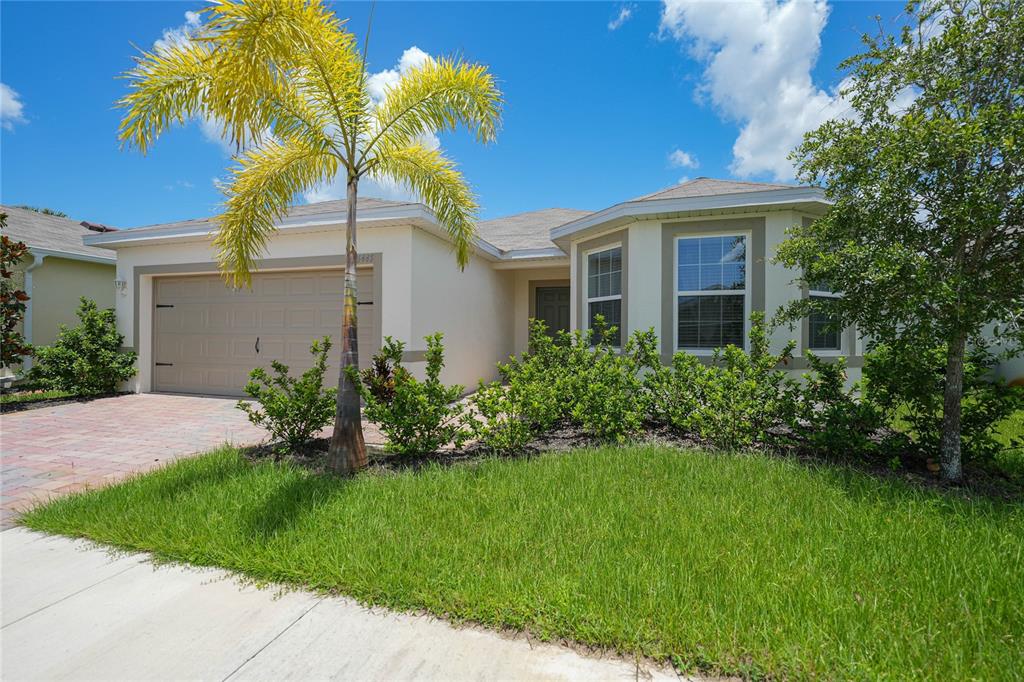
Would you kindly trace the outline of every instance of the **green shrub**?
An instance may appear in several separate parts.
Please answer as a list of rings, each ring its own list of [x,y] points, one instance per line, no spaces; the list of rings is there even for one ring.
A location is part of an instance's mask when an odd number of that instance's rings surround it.
[[[790,410],[783,387],[786,375],[778,366],[789,361],[795,343],[791,342],[778,354],[769,353],[770,342],[762,313],[753,313],[749,338],[750,353],[732,345],[715,351],[708,365],[684,351],[677,352],[670,367],[657,368],[646,376],[645,385],[650,397],[652,420],[667,425],[681,435],[696,435],[713,447],[724,449],[736,449],[766,442],[771,429],[779,425]]]
[[[575,356],[570,351],[571,337],[564,332],[554,338],[549,335],[543,322],[531,319],[529,352],[497,365],[501,380],[488,383],[481,381],[477,391],[470,399],[475,415],[480,418],[472,421],[473,436],[483,445],[495,452],[508,453],[520,450],[540,433],[549,429],[570,412],[559,392],[565,388],[566,371],[563,363]]]
[[[650,402],[644,386],[643,372],[658,366],[657,338],[652,330],[632,334],[620,352],[609,346],[605,340],[614,334],[613,330],[603,334],[601,320],[597,319],[593,338],[598,339],[585,370],[577,375],[571,412],[572,419],[589,433],[602,440],[622,442],[641,429],[647,417]]]
[[[402,365],[403,343],[386,336],[382,349],[374,356],[373,365],[361,374],[351,367],[352,378],[365,404],[364,414],[367,419],[377,424],[386,437],[390,451],[403,455],[431,453],[450,443],[460,448],[471,435],[470,419],[459,400],[464,388],[460,385],[444,386],[439,378],[444,362],[443,335],[438,333],[424,338],[427,343],[425,380],[419,381]]]
[[[789,411],[785,394],[782,390],[786,377],[785,371],[777,368],[791,359],[795,343],[790,341],[778,355],[769,352],[770,342],[762,313],[756,312],[751,315],[749,339],[750,353],[732,345],[715,351],[703,389],[702,403],[695,416],[696,430],[701,437],[713,446],[724,449],[736,449],[766,442],[770,429],[778,425]]]
[[[544,410],[537,393],[551,387],[544,383],[529,384],[518,382],[509,385],[496,381],[488,383],[481,382],[476,393],[471,397],[470,401],[476,415],[483,419],[474,419],[472,426],[473,437],[479,440],[482,445],[494,452],[505,454],[521,451],[542,429],[535,414]]]
[[[876,453],[879,449],[877,435],[884,422],[882,414],[877,405],[861,396],[860,385],[855,385],[848,390],[845,385],[847,377],[845,359],[841,357],[830,363],[807,351],[806,356],[811,370],[803,374],[803,382],[789,381],[786,388],[788,404],[790,409],[788,416],[789,436],[793,438],[798,446],[811,451],[845,457],[854,457]]]
[[[946,347],[922,348],[895,347],[879,345],[866,355],[864,372],[868,396],[879,408],[904,441],[900,445],[909,446],[924,455],[933,455],[938,452],[942,429],[942,408],[944,396]],[[999,424],[1016,411],[1024,408],[1024,388],[1007,386],[993,371],[996,359],[982,343],[969,346],[964,368],[961,433],[962,455],[965,460],[989,460],[1008,445],[1000,441],[996,432]],[[1023,442],[1010,442],[1009,447],[1022,447]]]
[[[276,360],[271,362],[273,376],[263,368],[257,368],[252,371],[244,390],[258,405],[240,400],[236,406],[246,413],[252,423],[269,431],[273,440],[291,449],[305,444],[333,420],[336,412],[336,388],[324,388],[323,381],[327,365],[327,355],[332,345],[329,336],[312,343],[310,351],[314,358],[314,364],[297,379],[289,375],[289,367]]]
[[[33,351],[35,362],[28,375],[29,381],[46,389],[70,392],[79,395],[90,395],[116,392],[120,382],[128,380],[136,374],[136,353],[121,350],[125,338],[117,332],[115,312],[111,309],[99,310],[95,301],[82,297],[77,313],[80,323],[76,328],[61,325],[58,338],[51,346],[36,347]]]
[[[514,449],[562,420],[567,420],[601,440],[622,441],[640,429],[646,417],[648,404],[642,378],[644,368],[657,366],[657,341],[653,331],[635,333],[621,350],[611,347],[607,339],[615,338],[615,328],[607,326],[599,315],[591,330],[571,332],[560,331],[552,338],[541,321],[531,321],[529,351],[499,366],[502,383],[482,384],[483,393],[473,401],[485,423],[476,425],[476,434],[485,445],[502,450]]]
[[[705,402],[706,384],[709,379],[709,369],[694,355],[684,352],[676,352],[669,366],[660,365],[654,368],[644,376],[644,385],[649,403],[649,415],[652,422],[666,426],[680,435],[689,435],[695,430],[696,416]]]

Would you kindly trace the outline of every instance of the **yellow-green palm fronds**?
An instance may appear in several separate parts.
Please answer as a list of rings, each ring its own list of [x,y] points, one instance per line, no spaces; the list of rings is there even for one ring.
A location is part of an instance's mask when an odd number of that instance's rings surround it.
[[[206,96],[215,78],[214,59],[210,45],[202,42],[188,41],[174,44],[153,52],[145,52],[136,59],[136,66],[124,75],[130,82],[130,92],[116,104],[128,110],[119,127],[119,138],[123,144],[136,147],[145,154],[157,138],[174,123],[181,124],[207,111]]]
[[[218,261],[225,279],[235,286],[248,285],[256,262],[265,250],[268,238],[276,228],[275,223],[285,216],[289,205],[297,194],[333,177],[338,169],[338,157],[324,147],[310,147],[301,140],[292,138],[284,141],[267,140],[259,148],[243,154],[231,180],[224,190],[226,196],[225,209],[217,219],[219,230],[213,245],[218,248]]]
[[[380,178],[387,177],[404,184],[420,196],[428,208],[433,212],[439,223],[449,234],[459,267],[464,268],[468,263],[471,249],[477,236],[476,225],[478,206],[475,196],[454,163],[437,150],[428,148],[419,142],[404,147],[382,150],[373,163],[371,175]]]
[[[387,90],[383,100],[373,111],[374,124],[367,150],[368,157],[378,142],[395,147],[409,145],[425,134],[451,130],[463,125],[483,143],[495,140],[501,117],[502,98],[493,77],[484,66],[450,58],[428,60],[419,66],[406,72],[395,86]]]
[[[310,0],[225,0],[209,10],[210,19],[208,27],[220,50],[226,53],[219,71],[222,77],[219,81],[226,89],[225,105],[232,110],[224,119],[248,122],[259,130],[270,126],[272,119],[265,107],[261,106],[267,95],[291,83],[303,94],[309,106],[339,122],[339,127],[355,111],[362,109],[360,78],[362,66],[354,36],[344,29],[343,22],[319,2]]]

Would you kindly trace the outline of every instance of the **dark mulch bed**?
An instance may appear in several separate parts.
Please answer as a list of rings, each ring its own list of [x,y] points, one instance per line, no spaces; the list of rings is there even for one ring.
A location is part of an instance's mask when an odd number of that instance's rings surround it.
[[[16,403],[0,404],[0,414],[12,413],[30,410],[45,408],[74,403],[85,403],[104,398],[115,397],[132,394],[130,392],[118,392],[83,396],[47,399],[35,401],[20,402]]]
[[[974,497],[1024,502],[1024,481],[996,467],[969,463],[965,467],[965,483],[954,486],[942,481],[932,462],[916,453],[906,453],[899,456],[900,468],[893,469],[890,458],[871,459],[827,457],[793,447],[784,449],[756,450],[774,456],[782,457],[811,467],[830,466],[850,469],[879,478],[898,479],[917,487],[945,492],[969,499]],[[369,472],[389,474],[401,471],[415,471],[430,465],[451,466],[472,464],[483,459],[498,456],[481,446],[472,443],[460,449],[448,449],[435,453],[412,456],[401,456],[388,453],[378,446],[368,446]],[[528,458],[547,453],[563,453],[580,448],[608,445],[565,422],[536,439],[520,452],[503,456],[511,459]],[[271,459],[278,461],[289,461],[319,473],[330,473],[327,458],[329,439],[323,438],[312,441],[303,448],[289,452],[283,452],[272,444],[265,444],[244,449],[246,456],[252,460]],[[650,426],[631,440],[630,444],[650,444],[685,449],[701,449],[714,451],[698,439],[680,436],[669,429]]]

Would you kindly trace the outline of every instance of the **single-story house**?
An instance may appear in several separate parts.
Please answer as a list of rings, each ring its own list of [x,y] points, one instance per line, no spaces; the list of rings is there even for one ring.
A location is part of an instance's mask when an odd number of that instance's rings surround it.
[[[700,178],[595,211],[552,208],[480,222],[474,252],[465,270],[459,271],[445,234],[429,210],[420,203],[360,199],[358,209],[360,362],[365,367],[385,335],[406,342],[405,360],[415,369],[423,367],[426,334],[444,332],[447,353],[444,380],[469,386],[496,376],[495,363],[526,349],[530,317],[544,319],[551,328],[586,329],[597,313],[621,327],[621,336],[654,327],[666,360],[679,348],[706,356],[723,344],[745,345],[751,311],[772,312],[797,297],[835,295],[828,291],[807,291],[795,282],[797,274],[770,261],[787,228],[821,214],[829,205],[818,188]],[[116,304],[121,331],[140,357],[134,390],[238,395],[251,369],[277,358],[296,369],[308,367],[310,339],[326,335],[338,338],[341,321],[345,202],[330,201],[294,207],[280,223],[249,289],[231,290],[216,272],[211,219],[199,219],[87,236],[86,245],[116,251],[120,292]],[[837,330],[818,318],[773,334],[776,347],[795,337],[798,355],[807,347],[822,355],[845,355],[855,379],[863,362],[863,343],[852,329]],[[804,358],[796,357],[791,369],[805,368]]]
[[[25,340],[32,345],[50,345],[56,340],[61,324],[73,326],[78,325],[77,310],[82,296],[95,300],[101,308],[113,308],[115,300],[114,286],[116,253],[106,249],[83,244],[83,236],[114,231],[105,226],[77,221],[24,208],[0,206],[0,212],[7,214],[7,226],[4,232],[11,240],[24,242],[30,251],[15,273],[17,283],[30,296],[22,323]]]

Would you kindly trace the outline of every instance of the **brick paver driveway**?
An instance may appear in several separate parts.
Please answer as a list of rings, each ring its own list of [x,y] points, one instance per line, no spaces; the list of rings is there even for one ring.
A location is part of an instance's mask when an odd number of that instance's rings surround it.
[[[227,442],[238,444],[258,443],[265,438],[265,432],[249,423],[245,414],[235,408],[236,399],[156,394],[137,394],[28,410],[0,415],[0,482],[2,486],[2,529],[12,526],[18,512],[52,496],[103,485],[124,477],[130,473],[149,470],[180,457],[203,452]],[[367,442],[377,442],[375,430],[366,428]]]

